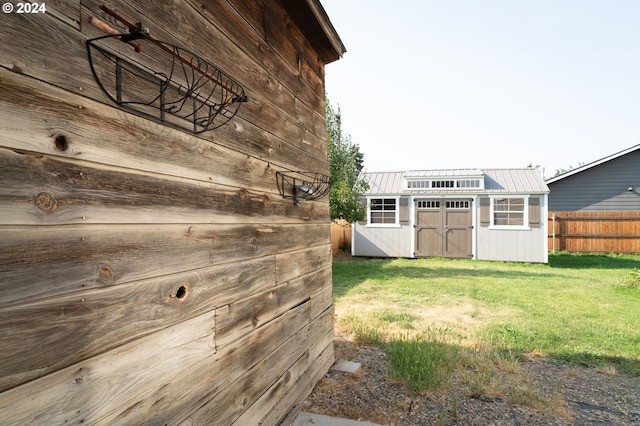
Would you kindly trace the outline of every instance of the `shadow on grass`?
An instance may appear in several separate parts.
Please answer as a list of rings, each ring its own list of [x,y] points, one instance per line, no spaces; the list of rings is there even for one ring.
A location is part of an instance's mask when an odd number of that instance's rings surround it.
[[[605,356],[588,353],[574,353],[552,352],[549,357],[570,365],[578,365],[593,368],[598,368],[605,369],[610,366],[614,366],[617,373],[622,373],[638,377],[640,377],[640,360],[636,360],[617,356]]]
[[[356,257],[334,262],[334,270],[339,271],[341,281],[334,283],[335,296],[340,296],[366,279],[387,280],[394,280],[400,278],[424,279],[449,278],[464,279],[465,277],[482,278],[515,279],[565,277],[571,277],[571,275],[560,274],[560,270],[587,269],[591,268],[600,269],[627,269],[640,268],[640,255],[592,254],[557,252],[549,254],[549,268],[543,265],[480,261],[472,261],[481,263],[483,268],[472,268],[460,267],[460,262],[470,262],[467,260],[443,259],[447,262],[451,262],[451,267],[434,266],[427,263],[412,267],[411,262],[419,262],[421,259],[409,259],[402,264],[394,265],[396,258],[360,258]],[[509,270],[504,265],[523,265],[523,269]],[[531,267],[530,272],[525,269]]]
[[[612,365],[616,372],[640,377],[640,360],[636,357],[628,357],[605,355],[589,352],[558,349],[564,346],[561,336],[546,335],[542,336],[536,332],[525,331],[517,326],[506,324],[494,324],[486,328],[484,337],[495,344],[497,350],[506,353],[513,353],[521,356],[531,353],[541,353],[550,359],[569,365],[577,365],[592,368],[599,368],[606,372]]]
[[[527,265],[509,270],[510,266],[500,262],[482,262],[482,268],[474,268],[472,262],[466,261],[446,260],[448,267],[441,262],[413,264],[413,260],[395,263],[396,259],[377,259],[355,258],[344,261],[334,262],[334,274],[340,278],[334,281],[334,297],[339,298],[368,279],[384,282],[390,282],[407,278],[426,279],[440,279],[449,277],[453,279],[489,278],[505,280],[525,280],[529,279],[533,282],[539,278],[571,276],[571,269],[625,269],[640,268],[640,255],[584,254],[554,253],[549,256],[549,267],[541,265]],[[640,360],[634,357],[630,358],[598,355],[591,353],[562,352],[551,349],[546,352],[549,357],[567,364],[580,365],[595,368],[606,368],[612,365],[618,372],[640,377]],[[524,355],[536,348],[521,341],[508,344],[503,348],[509,352],[514,350]]]
[[[640,268],[640,255],[609,254],[589,253],[579,253],[558,252],[549,254],[549,264],[552,268],[575,269],[589,268],[604,269],[613,269]]]
[[[504,269],[504,263],[498,262],[483,262],[483,269],[460,267],[460,262],[454,259],[444,260],[451,263],[451,267],[446,267],[424,264],[414,266],[410,264],[416,260],[412,259],[402,264],[394,265],[395,259],[380,259],[354,258],[350,261],[333,262],[334,275],[340,275],[340,281],[334,281],[334,293],[336,297],[342,296],[350,289],[357,286],[367,279],[374,279],[378,281],[394,281],[398,279],[441,279],[452,278],[459,279],[472,278],[476,279],[491,278],[504,280],[515,279],[521,280],[529,278],[536,279],[558,277],[558,272],[550,272],[541,265],[529,272],[521,269],[515,270]],[[485,266],[492,264],[496,266],[489,268]]]

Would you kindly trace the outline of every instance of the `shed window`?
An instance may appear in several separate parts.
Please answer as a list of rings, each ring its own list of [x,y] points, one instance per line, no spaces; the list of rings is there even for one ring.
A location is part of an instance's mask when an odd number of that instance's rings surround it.
[[[412,180],[407,182],[407,185],[408,189],[420,189],[429,188],[430,181],[428,180],[416,180],[414,181]]]
[[[446,204],[446,208],[449,209],[469,209],[470,205],[470,201],[447,201]]]
[[[493,203],[493,225],[498,226],[524,226],[525,198],[504,198],[494,198]]]
[[[396,224],[397,212],[397,200],[394,198],[375,198],[370,200],[370,218],[369,223],[374,224]]]
[[[440,201],[430,200],[421,200],[417,201],[417,207],[420,209],[439,209],[440,207]]]
[[[456,183],[457,188],[479,188],[480,184],[479,180],[457,180]]]
[[[456,183],[452,180],[433,180],[435,181],[431,181],[431,188],[454,188]]]

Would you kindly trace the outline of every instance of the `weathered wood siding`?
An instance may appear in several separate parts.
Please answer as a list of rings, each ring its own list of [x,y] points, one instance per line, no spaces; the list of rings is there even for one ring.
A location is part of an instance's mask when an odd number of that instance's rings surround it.
[[[218,65],[243,85],[250,100],[227,125],[198,135],[178,130],[121,109],[106,98],[91,74],[84,41],[102,34],[86,22],[93,15],[115,26],[116,22],[99,10],[100,1],[59,0],[46,3],[46,14],[3,15],[0,50],[0,380],[0,424],[221,424],[278,424],[308,393],[333,362],[330,230],[328,199],[296,205],[278,194],[275,171],[302,169],[327,173],[323,62],[278,1],[111,1],[109,6],[148,27],[154,37],[183,46]]]

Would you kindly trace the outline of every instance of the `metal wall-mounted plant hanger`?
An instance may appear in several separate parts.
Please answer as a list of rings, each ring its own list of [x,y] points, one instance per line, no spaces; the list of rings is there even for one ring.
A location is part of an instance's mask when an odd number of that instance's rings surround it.
[[[290,171],[288,172],[276,172],[278,189],[282,197],[286,199],[293,199],[297,206],[306,200],[316,200],[326,195],[330,189],[330,177],[321,173],[302,171]]]
[[[102,30],[106,35],[87,40],[86,44],[92,72],[99,86],[110,99],[119,105],[165,123],[197,133],[201,133],[222,126],[235,116],[241,104],[248,100],[243,88],[236,80],[205,59],[187,50],[151,37],[140,23],[134,23],[106,6],[100,6],[101,10],[115,18],[129,28],[129,34],[123,34],[93,16],[89,18],[89,23]],[[134,54],[125,43],[135,49]]]

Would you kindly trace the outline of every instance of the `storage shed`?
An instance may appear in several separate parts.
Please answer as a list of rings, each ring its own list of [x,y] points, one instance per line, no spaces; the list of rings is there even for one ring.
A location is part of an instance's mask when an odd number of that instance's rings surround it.
[[[345,49],[318,0],[205,1],[57,0],[39,3],[20,3],[22,14],[3,7],[0,52],[0,414],[0,425],[124,424],[276,425],[293,413],[334,361],[332,316],[333,312],[328,198],[324,198],[328,168],[325,113],[324,65],[340,58]],[[302,186],[314,189],[313,194],[296,192]]]
[[[546,182],[551,191],[549,198],[550,229],[549,242],[549,249],[576,252],[601,252],[640,253],[640,145],[637,145],[592,162],[549,179]]]
[[[365,221],[353,225],[352,252],[353,256],[394,257],[441,257],[546,263],[548,259],[546,243],[546,226],[548,189],[537,168],[517,169],[469,169],[423,170],[364,173],[362,177],[370,184],[364,199],[367,206],[367,216]]]

